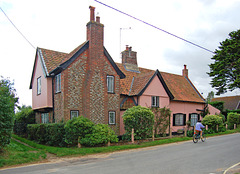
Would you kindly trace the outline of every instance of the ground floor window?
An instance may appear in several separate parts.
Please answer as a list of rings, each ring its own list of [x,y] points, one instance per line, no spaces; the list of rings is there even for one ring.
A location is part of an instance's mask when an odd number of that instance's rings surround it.
[[[70,114],[70,118],[73,119],[74,117],[78,117],[79,115],[79,111],[77,110],[71,110]]]
[[[109,111],[109,124],[111,125],[116,124],[116,115],[115,111]]]
[[[191,115],[190,113],[190,118],[191,126],[195,126],[198,120],[198,114],[194,113],[192,113]]]
[[[49,123],[49,113],[41,113],[41,120],[42,122],[40,123]]]
[[[186,114],[178,113],[177,114],[173,114],[173,126],[182,126],[186,124]]]

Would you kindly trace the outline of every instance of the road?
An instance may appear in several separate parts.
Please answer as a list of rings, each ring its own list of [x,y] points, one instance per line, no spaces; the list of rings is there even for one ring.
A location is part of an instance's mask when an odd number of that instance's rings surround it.
[[[226,169],[240,161],[240,133],[234,134],[207,138],[206,142],[199,142],[195,144],[191,141],[158,146],[134,150],[123,151],[109,154],[93,155],[87,157],[81,158],[64,159],[55,163],[51,163],[32,165],[23,167],[0,170],[0,174],[10,174],[14,173],[21,174],[46,174],[50,173],[65,174],[120,174],[222,174]]]

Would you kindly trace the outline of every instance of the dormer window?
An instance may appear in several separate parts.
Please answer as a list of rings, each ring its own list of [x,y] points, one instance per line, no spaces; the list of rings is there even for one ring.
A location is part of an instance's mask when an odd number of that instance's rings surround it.
[[[107,75],[107,87],[108,93],[114,93],[114,77],[115,76]]]

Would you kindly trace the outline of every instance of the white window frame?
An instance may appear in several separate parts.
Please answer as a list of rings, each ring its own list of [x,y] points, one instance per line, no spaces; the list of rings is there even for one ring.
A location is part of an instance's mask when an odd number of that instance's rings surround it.
[[[41,113],[41,120],[42,122],[40,123],[45,123],[43,124],[49,123],[49,113]]]
[[[71,110],[70,113],[70,119],[74,119],[72,118],[77,117],[79,116],[79,111],[77,110]]]
[[[56,75],[55,80],[56,78],[56,93],[61,92],[61,73],[57,74],[59,75]]]
[[[184,114],[175,114],[175,121],[174,119],[175,123],[175,126],[183,126],[184,124]]]
[[[116,123],[116,112],[114,111],[109,111],[109,125],[115,125]]]
[[[107,75],[107,89],[108,93],[114,93],[114,76],[110,75]]]
[[[37,95],[40,95],[41,93],[41,77],[38,77],[37,80]]]
[[[194,113],[192,113],[191,115],[190,113],[190,118],[191,126],[195,126],[198,120],[198,114]]]
[[[152,96],[152,107],[159,107],[159,96]]]

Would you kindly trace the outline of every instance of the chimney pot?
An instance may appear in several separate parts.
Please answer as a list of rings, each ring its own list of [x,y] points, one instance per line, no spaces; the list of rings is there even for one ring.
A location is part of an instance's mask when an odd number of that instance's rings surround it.
[[[126,47],[126,51],[129,51],[129,48],[127,44]]]
[[[98,15],[96,18],[96,22],[100,23],[100,17]]]
[[[187,65],[184,64],[184,69],[182,71],[182,76],[189,78],[188,77],[188,72]]]
[[[91,6],[89,6],[90,12],[90,21],[95,21],[95,7]]]

